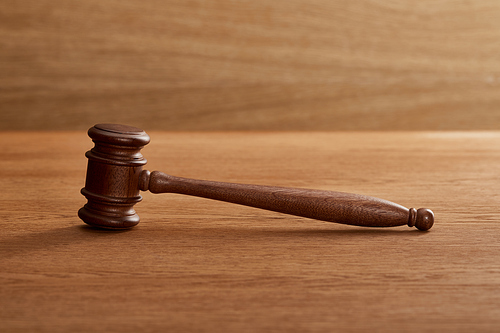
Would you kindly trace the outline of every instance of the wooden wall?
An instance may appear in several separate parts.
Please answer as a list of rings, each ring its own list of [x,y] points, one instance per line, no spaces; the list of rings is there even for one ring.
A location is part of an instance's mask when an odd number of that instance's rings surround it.
[[[0,5],[0,129],[85,129],[98,122],[122,122],[150,129],[179,130],[337,130],[500,129],[500,0],[400,0],[253,0],[249,1],[127,0],[1,0]]]

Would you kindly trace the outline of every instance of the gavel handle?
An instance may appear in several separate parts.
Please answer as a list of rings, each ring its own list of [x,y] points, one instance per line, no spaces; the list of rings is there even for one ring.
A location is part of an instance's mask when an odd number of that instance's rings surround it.
[[[434,219],[432,211],[422,208],[417,210],[413,208],[408,209],[398,204],[378,198],[356,194],[329,191],[242,184],[219,182],[184,178],[168,175],[158,171],[151,172],[144,170],[141,174],[139,184],[140,189],[144,191],[148,190],[153,193],[175,193],[211,199],[254,207],[267,210],[320,220],[358,226],[375,227],[389,227],[407,225],[411,227],[415,226],[420,230],[427,230],[432,227]]]

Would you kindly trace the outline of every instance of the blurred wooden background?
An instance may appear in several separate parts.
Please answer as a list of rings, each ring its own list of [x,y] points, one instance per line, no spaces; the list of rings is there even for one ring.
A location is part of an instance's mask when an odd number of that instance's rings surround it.
[[[146,129],[179,130],[406,130],[500,129],[500,0],[443,0],[407,1],[371,0],[254,0],[250,1],[102,0],[71,1],[61,0],[1,0],[0,5],[0,130],[65,129],[85,129],[99,122],[116,122],[132,124]]]

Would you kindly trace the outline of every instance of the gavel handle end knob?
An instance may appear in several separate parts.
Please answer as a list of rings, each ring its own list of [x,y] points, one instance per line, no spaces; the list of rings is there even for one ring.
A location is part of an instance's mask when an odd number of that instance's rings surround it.
[[[411,227],[415,226],[418,229],[422,231],[427,231],[433,226],[434,222],[434,216],[433,212],[429,209],[423,208],[417,210],[414,208],[409,209],[409,217],[408,226]]]

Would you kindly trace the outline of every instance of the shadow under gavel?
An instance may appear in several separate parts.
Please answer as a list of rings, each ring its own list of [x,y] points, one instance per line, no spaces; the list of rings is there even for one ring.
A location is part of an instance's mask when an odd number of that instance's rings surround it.
[[[150,172],[141,168],[147,163],[140,151],[150,141],[150,137],[142,130],[131,126],[112,124],[98,124],[89,129],[88,134],[96,145],[86,153],[88,164],[85,187],[81,191],[88,201],[79,211],[78,215],[85,223],[99,228],[118,229],[130,228],[139,223],[139,217],[132,206],[142,200],[140,190],[155,193],[176,193],[206,198],[254,207],[272,211],[325,221],[351,225],[370,227],[390,227],[406,225],[425,231],[433,226],[434,216],[431,210],[423,208],[417,210],[413,208],[408,209],[395,203],[374,197],[356,194],[329,191],[228,183],[182,178],[168,175],[158,171]]]

